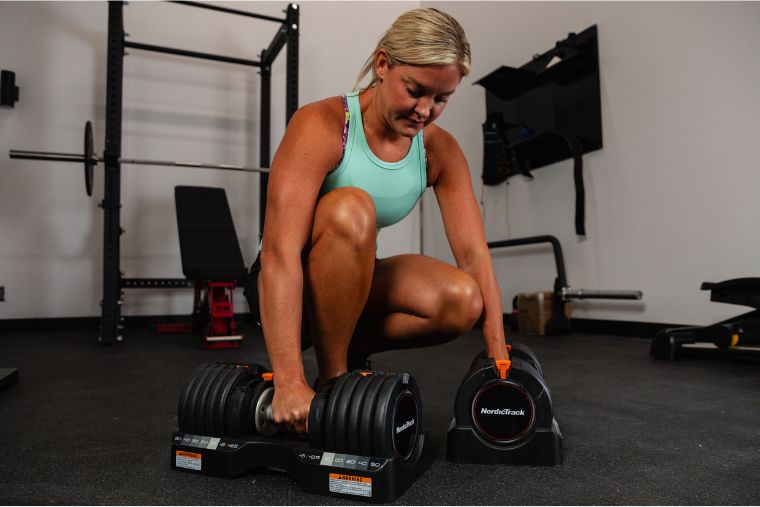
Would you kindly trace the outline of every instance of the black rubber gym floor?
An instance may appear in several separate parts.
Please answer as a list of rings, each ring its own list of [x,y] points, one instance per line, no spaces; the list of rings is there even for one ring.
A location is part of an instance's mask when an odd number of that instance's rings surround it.
[[[452,464],[445,460],[445,442],[456,390],[472,358],[483,348],[477,335],[470,334],[442,347],[385,353],[374,357],[378,369],[411,371],[416,377],[423,397],[424,415],[436,458],[431,468],[395,503],[402,504],[758,504],[760,496],[760,364],[689,358],[673,364],[648,357],[648,340],[592,335],[528,338],[514,337],[533,348],[542,364],[553,397],[555,414],[563,434],[563,465],[554,468]],[[197,364],[210,361],[267,362],[262,340],[249,328],[247,342],[240,350],[204,351],[197,337],[153,334],[148,327],[129,326],[125,342],[113,348],[100,347],[93,332],[6,333],[0,337],[0,366],[19,367],[19,382],[0,392],[0,504],[349,504],[341,499],[304,493],[287,475],[270,472],[229,480],[172,471],[169,466],[170,435],[177,425],[176,406],[181,387]],[[312,351],[304,359],[310,380],[316,372]]]

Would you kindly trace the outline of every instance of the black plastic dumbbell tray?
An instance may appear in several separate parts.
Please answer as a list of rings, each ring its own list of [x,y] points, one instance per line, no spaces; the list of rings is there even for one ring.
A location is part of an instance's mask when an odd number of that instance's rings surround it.
[[[271,438],[256,436],[240,438],[217,438],[191,434],[177,431],[172,436],[170,460],[172,469],[217,477],[234,478],[266,469],[285,471],[307,492],[376,503],[386,503],[395,500],[431,466],[432,458],[427,441],[427,431],[418,436],[413,452],[406,461],[397,456],[381,458],[331,452],[312,448],[307,441],[287,438]]]
[[[492,444],[484,439],[471,427],[456,427],[451,429],[447,436],[447,460],[454,462],[484,464],[528,465],[537,466],[555,466],[561,464],[561,452],[562,436],[556,419],[553,419],[551,428],[539,428],[535,429],[530,439],[515,446],[501,446]]]

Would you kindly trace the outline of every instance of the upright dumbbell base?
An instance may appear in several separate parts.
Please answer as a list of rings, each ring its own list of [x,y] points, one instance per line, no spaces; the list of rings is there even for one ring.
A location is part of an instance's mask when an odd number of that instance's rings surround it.
[[[548,466],[561,465],[561,448],[562,436],[557,421],[553,418],[551,428],[537,428],[533,433],[530,438],[514,446],[500,446],[487,441],[481,437],[471,426],[456,426],[454,420],[447,436],[447,459],[453,462],[487,464],[498,464]]]
[[[530,350],[523,346],[514,346],[513,350],[522,352],[513,354],[510,361],[497,361],[482,354],[476,356],[457,393],[454,409],[454,416],[447,437],[447,460],[466,463],[553,466],[561,464],[561,450],[562,436],[557,422],[553,415],[551,395],[540,371],[535,367],[537,360]]]
[[[378,503],[391,502],[400,496],[432,463],[426,432],[418,436],[412,455],[404,462],[398,457],[384,458],[368,457],[328,452],[310,447],[307,441],[259,437],[231,438],[215,438],[174,431],[171,446],[171,469],[219,477],[234,478],[264,469],[284,470],[307,492]]]

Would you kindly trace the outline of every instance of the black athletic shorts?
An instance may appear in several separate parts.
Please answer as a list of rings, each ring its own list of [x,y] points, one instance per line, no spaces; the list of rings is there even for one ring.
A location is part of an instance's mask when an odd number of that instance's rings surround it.
[[[248,303],[251,315],[257,325],[261,326],[261,320],[259,307],[258,286],[258,279],[261,269],[260,254],[259,254],[250,269],[245,281],[244,288],[244,295]]]
[[[258,287],[258,280],[261,269],[260,253],[251,267],[246,279],[244,287],[244,295],[248,303],[251,315],[255,323],[260,327],[262,326],[259,302]],[[301,346],[302,350],[308,349],[312,344],[312,340],[307,318],[304,314],[301,327]]]
[[[261,328],[261,317],[259,304],[258,285],[258,280],[261,269],[260,253],[251,267],[246,279],[244,287],[244,295],[248,303],[251,315],[257,325]],[[302,350],[308,349],[312,344],[312,339],[307,318],[303,318],[301,329],[301,346]],[[377,257],[374,262],[377,263],[379,259]]]

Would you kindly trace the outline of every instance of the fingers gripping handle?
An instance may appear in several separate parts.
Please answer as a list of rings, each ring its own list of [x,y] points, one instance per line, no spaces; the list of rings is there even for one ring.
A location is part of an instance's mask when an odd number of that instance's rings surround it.
[[[274,419],[272,404],[275,389],[272,385],[262,393],[256,405],[254,420],[257,433],[263,436],[274,436],[281,432],[282,426],[276,423]],[[265,381],[273,381],[273,373],[264,373],[261,378]]]

